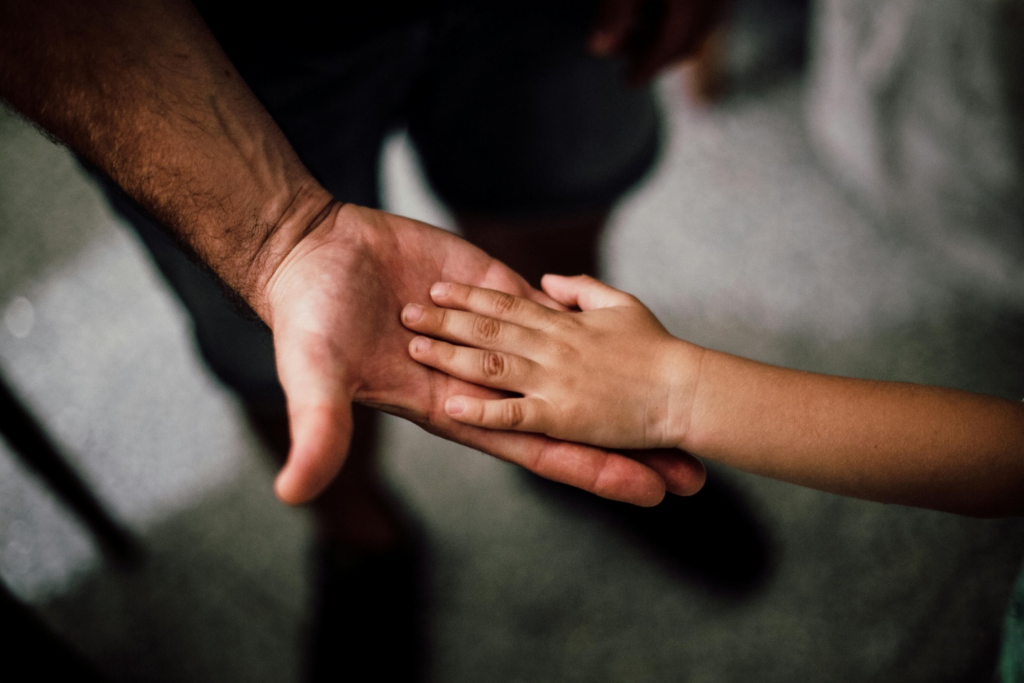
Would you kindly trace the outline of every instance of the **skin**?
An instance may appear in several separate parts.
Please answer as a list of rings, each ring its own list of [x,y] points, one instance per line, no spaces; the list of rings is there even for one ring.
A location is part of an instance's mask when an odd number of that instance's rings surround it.
[[[637,299],[586,276],[570,278],[546,275],[541,286],[556,301],[579,312],[555,311],[519,297],[462,284],[438,283],[431,290],[433,305],[409,304],[402,313],[405,326],[421,334],[410,342],[409,354],[419,362],[466,381],[520,395],[493,399],[452,395],[444,408],[454,420],[491,429],[526,431],[613,448],[673,448],[765,476],[844,495],[979,516],[1024,515],[1024,404],[1004,399],[930,386],[835,377],[776,367],[703,348],[673,337]]]
[[[646,84],[662,69],[689,56],[696,51],[707,34],[722,17],[725,4],[722,0],[604,0],[599,6],[589,40],[590,51],[598,55],[623,57],[628,62],[627,79],[634,85]]]
[[[507,267],[456,236],[415,221],[343,203],[327,193],[306,170],[279,129],[252,94],[191,5],[178,0],[72,2],[6,0],[0,3],[0,97],[104,172],[234,289],[273,330],[280,378],[288,400],[292,448],[275,485],[278,496],[289,504],[309,501],[325,488],[344,463],[352,431],[351,404],[355,401],[406,417],[435,433],[522,466],[538,474],[610,498],[648,506],[660,502],[666,490],[690,494],[701,487],[704,475],[701,463],[656,453],[626,455],[534,434],[485,430],[451,418],[442,406],[454,394],[493,399],[500,395],[412,362],[405,350],[411,336],[398,319],[403,302],[428,302],[427,291],[436,280],[457,280],[523,297],[543,305],[559,306]]]

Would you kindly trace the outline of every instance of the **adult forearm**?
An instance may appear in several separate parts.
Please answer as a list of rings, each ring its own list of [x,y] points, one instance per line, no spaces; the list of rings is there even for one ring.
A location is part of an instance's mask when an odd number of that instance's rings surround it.
[[[681,445],[687,451],[751,472],[831,492],[883,502],[913,505],[981,516],[1024,514],[1024,406],[1012,401],[960,391],[911,384],[858,380],[787,370],[715,352],[706,353],[689,430]]]
[[[86,3],[69,0],[19,1],[0,1],[0,96],[103,171],[180,238],[262,314],[266,314],[262,291],[275,265],[299,235],[328,208],[331,199],[303,167],[279,129],[248,88],[190,3],[176,0],[141,2],[106,0]]]

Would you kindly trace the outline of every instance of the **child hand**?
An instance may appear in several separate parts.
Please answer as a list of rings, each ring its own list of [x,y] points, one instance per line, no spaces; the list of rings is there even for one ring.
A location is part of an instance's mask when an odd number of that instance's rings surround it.
[[[554,311],[531,301],[491,290],[459,284],[437,283],[431,289],[431,299],[440,307],[406,305],[401,318],[406,327],[422,334],[411,341],[408,349],[415,360],[466,381],[523,395],[490,401],[466,396],[450,397],[445,404],[446,413],[457,421],[492,429],[540,432],[552,437],[612,448],[642,449],[679,446],[688,426],[703,349],[672,337],[646,307],[635,298],[586,276],[572,277],[546,275],[541,284],[546,293],[561,304],[581,309],[579,313]]]

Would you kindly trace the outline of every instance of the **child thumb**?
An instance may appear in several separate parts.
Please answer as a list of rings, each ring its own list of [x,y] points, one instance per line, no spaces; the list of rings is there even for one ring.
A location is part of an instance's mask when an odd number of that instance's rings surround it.
[[[586,275],[575,276],[571,277],[549,274],[543,277],[541,283],[543,289],[551,298],[568,307],[577,307],[582,311],[618,306],[630,305],[636,301],[633,297]]]

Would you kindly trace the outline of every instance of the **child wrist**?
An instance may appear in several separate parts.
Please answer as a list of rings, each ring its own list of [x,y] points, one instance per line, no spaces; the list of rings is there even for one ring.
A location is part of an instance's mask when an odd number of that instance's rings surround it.
[[[663,369],[669,382],[669,396],[667,404],[665,431],[667,446],[687,450],[691,444],[693,431],[692,421],[698,385],[706,349],[680,339],[673,339],[668,358],[667,367]]]

